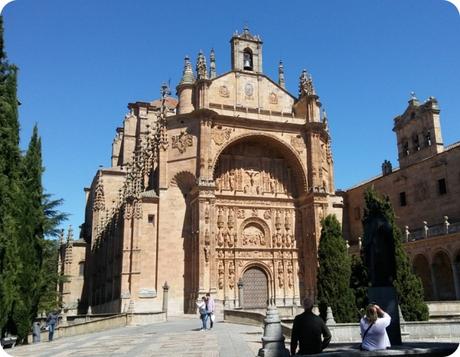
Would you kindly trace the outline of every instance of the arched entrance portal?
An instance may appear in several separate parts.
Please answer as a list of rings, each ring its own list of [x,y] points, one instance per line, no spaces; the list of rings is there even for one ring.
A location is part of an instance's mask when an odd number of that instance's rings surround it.
[[[279,306],[290,306],[300,303],[300,287],[303,283],[304,272],[299,265],[299,249],[302,244],[302,232],[306,232],[306,219],[300,219],[299,199],[306,190],[304,171],[296,153],[287,146],[273,138],[262,135],[251,135],[240,138],[229,144],[219,153],[214,166],[215,196],[213,203],[216,213],[214,226],[217,262],[216,270],[217,286],[217,298],[223,300],[226,307],[232,308],[240,304],[247,308],[266,307],[268,296]],[[242,297],[238,288],[238,279],[242,279],[244,285]],[[245,270],[245,266],[250,266],[250,270]],[[241,297],[244,303],[237,302]],[[208,212],[205,206],[203,212]]]
[[[243,288],[243,300],[242,302],[243,308],[265,308],[268,303],[268,280],[266,275],[264,271],[257,267],[252,267],[245,271],[242,278]]]

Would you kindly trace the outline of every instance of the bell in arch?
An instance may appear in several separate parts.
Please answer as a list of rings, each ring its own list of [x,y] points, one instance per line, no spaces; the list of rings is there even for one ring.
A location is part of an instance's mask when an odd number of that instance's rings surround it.
[[[253,70],[252,57],[252,55],[249,50],[245,50],[243,54],[243,66],[244,70]]]

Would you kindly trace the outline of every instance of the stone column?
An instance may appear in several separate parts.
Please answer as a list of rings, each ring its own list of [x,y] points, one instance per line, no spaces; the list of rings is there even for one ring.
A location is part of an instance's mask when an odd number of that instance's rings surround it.
[[[131,252],[132,248],[131,241],[132,231],[133,217],[132,219],[133,212],[133,208],[131,204],[126,201],[123,214],[123,228],[122,243],[123,249],[122,260],[121,285],[120,289],[121,293],[120,297],[121,299],[121,305],[123,306],[128,304],[131,297]]]
[[[430,269],[432,285],[433,294],[433,298],[434,300],[438,300],[439,299],[438,292],[436,277],[435,270],[436,269],[434,265],[432,264],[430,264]]]
[[[460,280],[459,282],[460,277],[459,270],[460,268],[459,263],[455,263],[455,261],[452,265],[453,276],[455,291],[457,301],[458,300],[460,300]]]
[[[239,308],[244,308],[244,297],[243,299],[244,293],[243,288],[244,290],[244,284],[241,278],[238,281],[238,294],[239,304]]]

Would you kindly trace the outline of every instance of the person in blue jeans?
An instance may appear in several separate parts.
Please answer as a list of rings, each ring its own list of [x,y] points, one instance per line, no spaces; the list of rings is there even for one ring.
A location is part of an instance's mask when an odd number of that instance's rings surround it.
[[[198,310],[199,310],[200,318],[202,321],[202,329],[201,327],[200,331],[205,331],[207,328],[207,324],[208,314],[206,306],[206,303],[207,301],[205,296],[203,296],[201,302],[197,302]]]
[[[46,320],[47,325],[49,334],[49,341],[50,343],[53,339],[55,328],[58,322],[59,316],[57,312],[53,312],[53,311],[49,313]]]

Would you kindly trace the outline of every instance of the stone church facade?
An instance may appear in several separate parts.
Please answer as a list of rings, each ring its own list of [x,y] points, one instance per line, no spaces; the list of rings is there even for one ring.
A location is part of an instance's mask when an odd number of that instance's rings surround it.
[[[279,306],[299,305],[303,296],[315,296],[318,245],[321,218],[333,212],[341,219],[342,197],[335,195],[333,163],[327,120],[310,76],[305,70],[300,76],[299,95],[293,95],[286,90],[282,62],[278,68],[279,78],[275,81],[263,74],[262,40],[245,29],[242,33],[235,33],[230,41],[231,69],[218,75],[216,54],[211,50],[208,63],[203,53],[198,53],[195,72],[186,56],[181,82],[177,86],[177,99],[170,97],[166,86],[162,87],[161,98],[152,102],[129,103],[129,110],[113,141],[111,167],[99,169],[86,193],[86,213],[80,236],[86,241],[85,276],[80,311],[91,306],[92,312],[118,312],[126,310],[128,305],[137,312],[157,311],[162,309],[162,285],[169,285],[169,312],[194,312],[196,299],[210,291],[221,306],[254,308],[266,306],[269,301]]]

